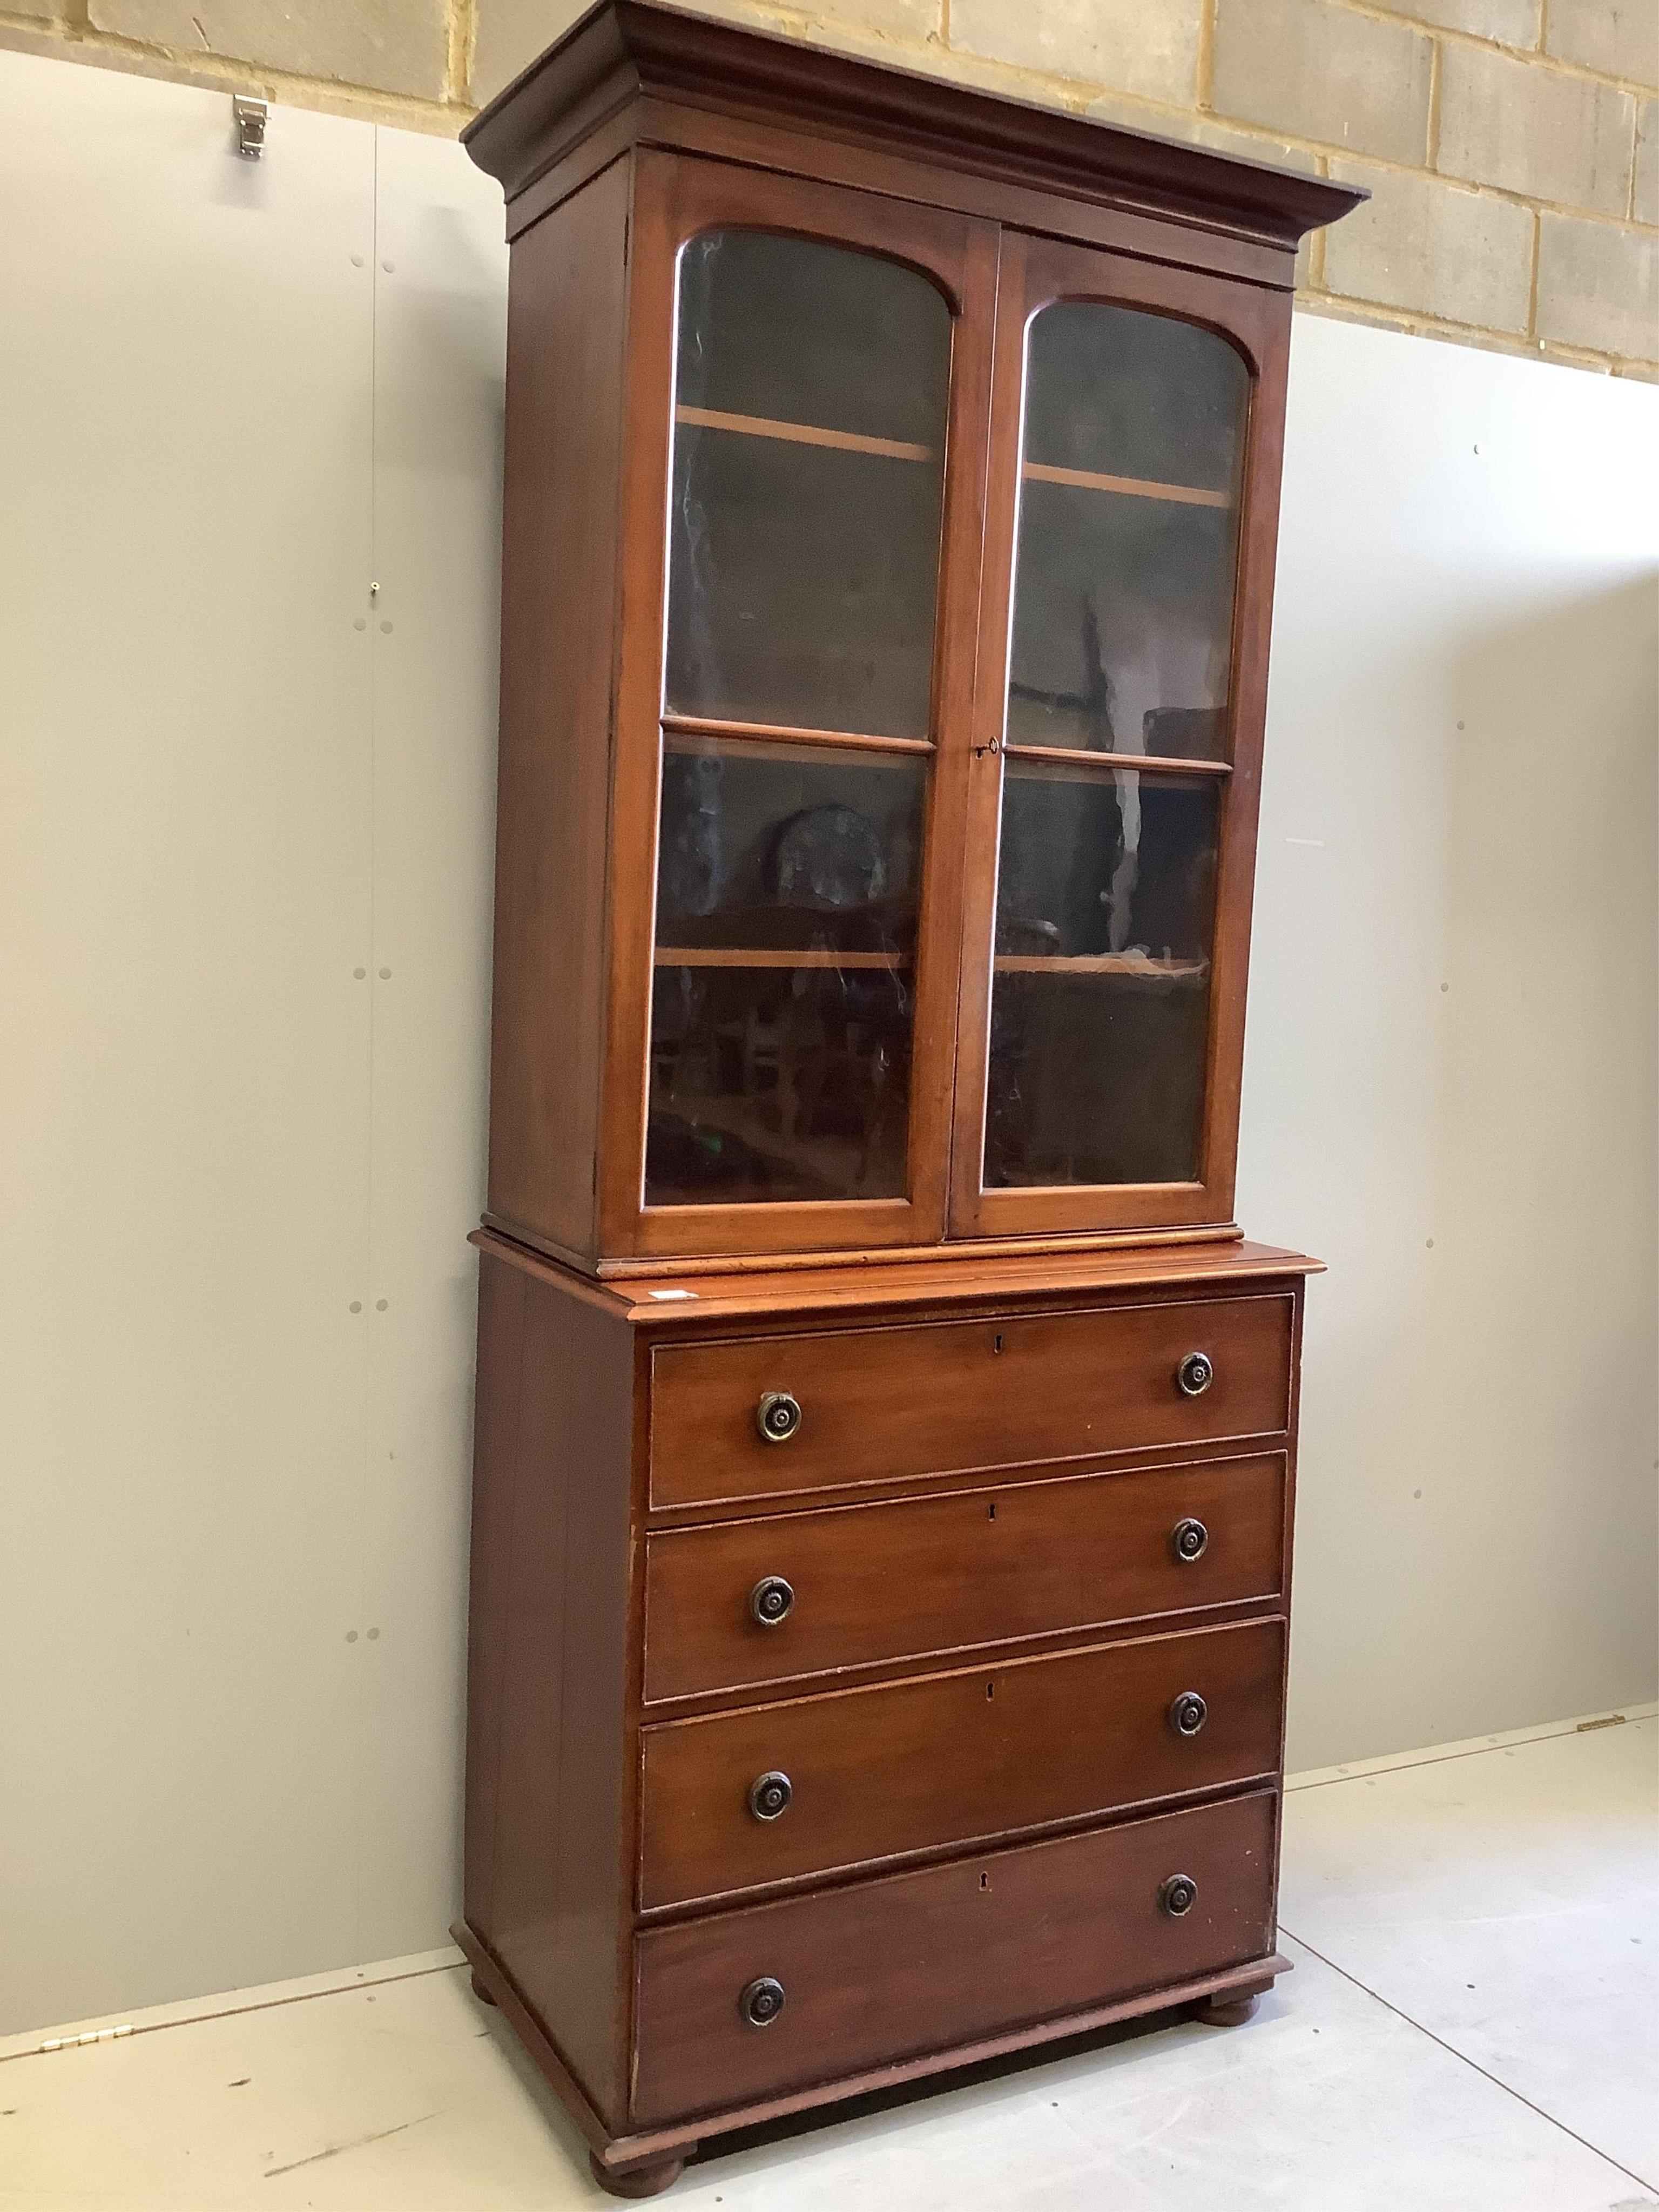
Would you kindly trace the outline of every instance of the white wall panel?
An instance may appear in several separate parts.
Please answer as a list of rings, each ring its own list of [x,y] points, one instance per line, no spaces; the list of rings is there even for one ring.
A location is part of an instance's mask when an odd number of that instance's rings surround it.
[[[1656,1010],[1659,1006],[1655,755],[1659,747],[1659,393],[1651,387],[1306,317],[1295,328],[1241,1152],[1239,1217],[1254,1234],[1301,1244],[1331,1264],[1310,1291],[1290,1759],[1320,1765],[1652,1697],[1655,1680]]]
[[[6,1263],[0,1297],[0,2027],[9,2028],[320,1967],[441,1941],[453,1887],[472,1268],[463,1239],[478,1203],[495,647],[495,491],[505,264],[497,193],[453,146],[386,134],[376,250],[376,133],[366,125],[278,110],[258,166],[231,154],[227,97],[0,54],[0,1174]]]
[[[459,1909],[467,1564],[477,1259],[465,1240],[483,1212],[494,831],[506,264],[501,191],[451,142],[386,130],[378,133],[375,461],[374,982],[371,1242],[373,1373],[364,1614],[381,1632],[368,1656],[361,1956],[386,1956],[436,1942]]]

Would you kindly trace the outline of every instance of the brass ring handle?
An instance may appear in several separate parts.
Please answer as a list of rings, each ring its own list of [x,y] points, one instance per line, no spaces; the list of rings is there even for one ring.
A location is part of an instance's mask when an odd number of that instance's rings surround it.
[[[1192,1351],[1183,1357],[1177,1368],[1176,1379],[1182,1393],[1189,1397],[1198,1397],[1206,1391],[1214,1379],[1215,1370],[1211,1356],[1201,1351]]]
[[[775,2023],[786,2002],[786,1993],[781,1982],[771,1977],[761,1977],[751,1981],[742,1991],[738,2002],[741,2015],[751,2027],[762,2028]]]
[[[763,1627],[771,1627],[782,1624],[795,1601],[792,1585],[781,1577],[768,1576],[757,1582],[750,1594],[749,1610],[752,1619]]]
[[[1168,1717],[1170,1727],[1179,1736],[1188,1739],[1196,1736],[1205,1724],[1207,1716],[1207,1703],[1200,1692],[1188,1691],[1177,1695],[1168,1708]]]
[[[756,1411],[757,1427],[763,1439],[769,1443],[778,1444],[788,1442],[799,1430],[803,1410],[793,1395],[786,1391],[769,1390],[762,1395]]]
[[[1170,1547],[1175,1560],[1181,1564],[1193,1564],[1203,1557],[1209,1542],[1209,1531],[1201,1520],[1189,1516],[1178,1521],[1170,1531]]]
[[[789,1777],[778,1770],[761,1774],[751,1785],[748,1793],[748,1807],[753,1817],[764,1823],[778,1820],[791,1803],[793,1790]]]

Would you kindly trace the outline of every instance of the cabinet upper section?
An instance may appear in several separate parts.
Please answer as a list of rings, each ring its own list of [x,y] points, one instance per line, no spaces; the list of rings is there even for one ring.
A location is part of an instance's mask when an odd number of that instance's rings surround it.
[[[1342,190],[816,53],[651,4],[595,10],[472,126],[471,150],[507,183],[513,248],[506,446],[502,708],[489,1216],[501,1228],[585,1266],[1210,1226],[1230,1221],[1292,254],[1300,230],[1352,203]]]

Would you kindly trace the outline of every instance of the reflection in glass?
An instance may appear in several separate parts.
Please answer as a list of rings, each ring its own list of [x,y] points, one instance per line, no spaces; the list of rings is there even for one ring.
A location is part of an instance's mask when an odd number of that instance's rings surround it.
[[[915,757],[825,747],[674,740],[664,752],[645,1197],[650,1206],[902,1196],[905,1191],[914,978],[926,763]]]
[[[681,254],[665,697],[670,712],[733,720],[913,737],[928,734],[951,321],[944,296],[917,272],[870,254],[757,232],[720,231],[691,240]]]
[[[1172,319],[1097,303],[1060,302],[1037,313],[1029,329],[1023,470],[1006,735],[1012,744],[1201,758],[1224,757],[1241,467],[1249,380],[1242,357],[1217,334]]]
[[[1212,778],[1125,770],[1079,773],[1011,762],[1006,773],[989,1054],[984,1182],[987,1187],[1181,1182],[1196,1179],[1201,1144],[1220,793]]]

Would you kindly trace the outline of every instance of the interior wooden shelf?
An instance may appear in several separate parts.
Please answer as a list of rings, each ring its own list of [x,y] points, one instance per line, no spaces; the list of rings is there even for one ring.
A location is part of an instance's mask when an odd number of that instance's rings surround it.
[[[1232,772],[1231,763],[1226,761],[1054,747],[1006,742],[1002,748],[1005,757],[1025,767],[1048,770],[1056,775],[1069,774],[1074,770],[1163,773],[1229,777]]]
[[[1165,959],[1129,955],[1069,956],[1028,955],[998,955],[994,963],[997,973],[1041,974],[1058,975],[1115,975],[1163,979],[1180,979],[1204,975],[1208,964],[1206,961]]]
[[[682,404],[676,407],[676,421],[690,426],[714,428],[777,441],[915,461],[929,461],[938,458],[934,451],[926,445],[836,430],[818,426]]]
[[[693,947],[657,946],[654,954],[655,964],[661,967],[695,967],[720,969],[802,969],[896,970],[912,965],[912,955],[896,952],[823,949]]]
[[[1035,462],[1025,462],[1022,472],[1026,480],[1079,488],[1181,504],[1224,509],[1234,504],[1231,494],[1200,488],[1057,466]]]
[[[680,404],[675,410],[676,422],[688,426],[711,428],[780,441],[913,461],[932,461],[939,458],[933,449],[924,444],[834,429],[827,427]],[[1026,480],[1221,510],[1233,506],[1233,495],[1224,491],[1028,461],[1022,469]]]
[[[806,745],[855,749],[866,751],[927,755],[935,750],[932,740],[816,728],[809,726],[751,723],[669,713],[660,718],[665,743],[672,750],[693,751],[708,741],[739,744],[751,750]]]

